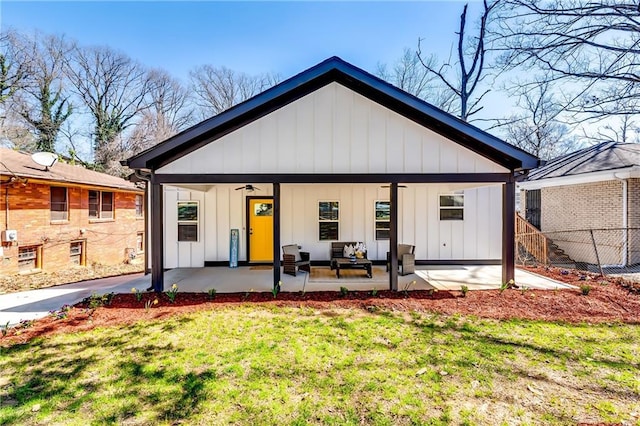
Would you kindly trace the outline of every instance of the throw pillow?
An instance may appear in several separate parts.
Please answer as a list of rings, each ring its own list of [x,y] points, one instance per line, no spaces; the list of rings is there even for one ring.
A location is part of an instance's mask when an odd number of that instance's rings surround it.
[[[354,247],[351,245],[345,245],[343,251],[343,257],[350,257],[354,255],[355,253]]]

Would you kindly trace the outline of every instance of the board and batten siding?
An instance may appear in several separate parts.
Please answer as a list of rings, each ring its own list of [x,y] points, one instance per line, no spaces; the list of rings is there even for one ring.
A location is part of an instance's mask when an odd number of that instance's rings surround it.
[[[501,236],[502,212],[502,185],[495,185],[466,189],[461,185],[410,185],[399,190],[398,242],[416,245],[416,260],[496,260],[501,258]],[[165,267],[203,267],[205,261],[228,261],[230,229],[240,229],[240,260],[247,260],[246,233],[246,196],[272,196],[272,185],[264,184],[258,192],[235,191],[236,185],[220,185],[204,186],[202,191],[165,186]],[[369,259],[384,260],[389,247],[389,241],[375,241],[374,204],[376,200],[388,200],[389,190],[378,185],[355,185],[351,184],[317,185],[288,184],[281,186],[281,244],[298,244],[311,253],[311,260],[329,260],[330,241],[318,241],[318,201],[340,201],[339,241],[364,241],[367,245]],[[200,204],[199,242],[177,242],[177,200],[197,200]],[[464,221],[440,221],[439,216],[439,195],[451,194],[464,188]]]
[[[337,83],[333,82],[190,153],[158,169],[157,174],[332,173],[504,173],[508,170],[460,145],[376,103]]]

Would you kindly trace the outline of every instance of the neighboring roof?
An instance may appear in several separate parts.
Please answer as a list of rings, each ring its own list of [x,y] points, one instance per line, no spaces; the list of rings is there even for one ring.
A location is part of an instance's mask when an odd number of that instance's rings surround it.
[[[511,170],[527,170],[539,166],[538,158],[447,113],[420,99],[336,57],[332,57],[309,69],[259,94],[254,97],[192,127],[141,153],[128,159],[125,163],[133,169],[157,169],[241,127],[278,109],[334,81],[410,119]]]
[[[6,148],[0,148],[0,175],[7,176],[16,175],[20,177],[45,180],[66,183],[80,184],[128,190],[140,190],[132,183],[118,177],[90,170],[78,165],[72,165],[58,162],[52,166],[47,170],[33,161],[30,154],[13,150]]]
[[[574,152],[549,161],[543,166],[533,170],[529,174],[526,181],[537,181],[545,179],[574,177],[575,176],[601,172],[628,169],[635,166],[640,166],[640,144],[607,142],[601,144],[579,150]]]

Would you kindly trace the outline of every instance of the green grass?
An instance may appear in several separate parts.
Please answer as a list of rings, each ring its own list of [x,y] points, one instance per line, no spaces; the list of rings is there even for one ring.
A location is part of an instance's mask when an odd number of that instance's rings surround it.
[[[521,321],[494,321],[416,313],[404,315],[383,311],[368,313],[358,310],[317,311],[309,308],[295,309],[246,307],[203,312],[123,327],[105,328],[83,333],[59,335],[0,350],[0,424],[202,424],[332,425],[569,424],[604,421],[638,423],[640,392],[640,327],[629,325],[574,325]]]

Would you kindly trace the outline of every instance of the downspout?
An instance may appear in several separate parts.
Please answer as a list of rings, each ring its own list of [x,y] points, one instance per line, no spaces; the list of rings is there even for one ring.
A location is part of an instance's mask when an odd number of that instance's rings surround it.
[[[622,237],[623,241],[622,252],[622,261],[621,265],[606,265],[609,266],[613,266],[626,267],[628,262],[628,179],[624,178],[619,178],[614,172],[614,178],[622,182],[622,227],[623,233]]]
[[[149,244],[150,238],[149,226],[148,207],[149,206],[148,193],[150,181],[150,173],[145,173],[143,174],[140,170],[136,169],[134,171],[134,175],[138,178],[145,182],[144,199],[143,207],[144,207],[144,243],[145,256],[144,257],[144,274],[147,275],[150,273],[149,264],[150,248]]]
[[[5,230],[9,230],[9,186],[5,184]]]

